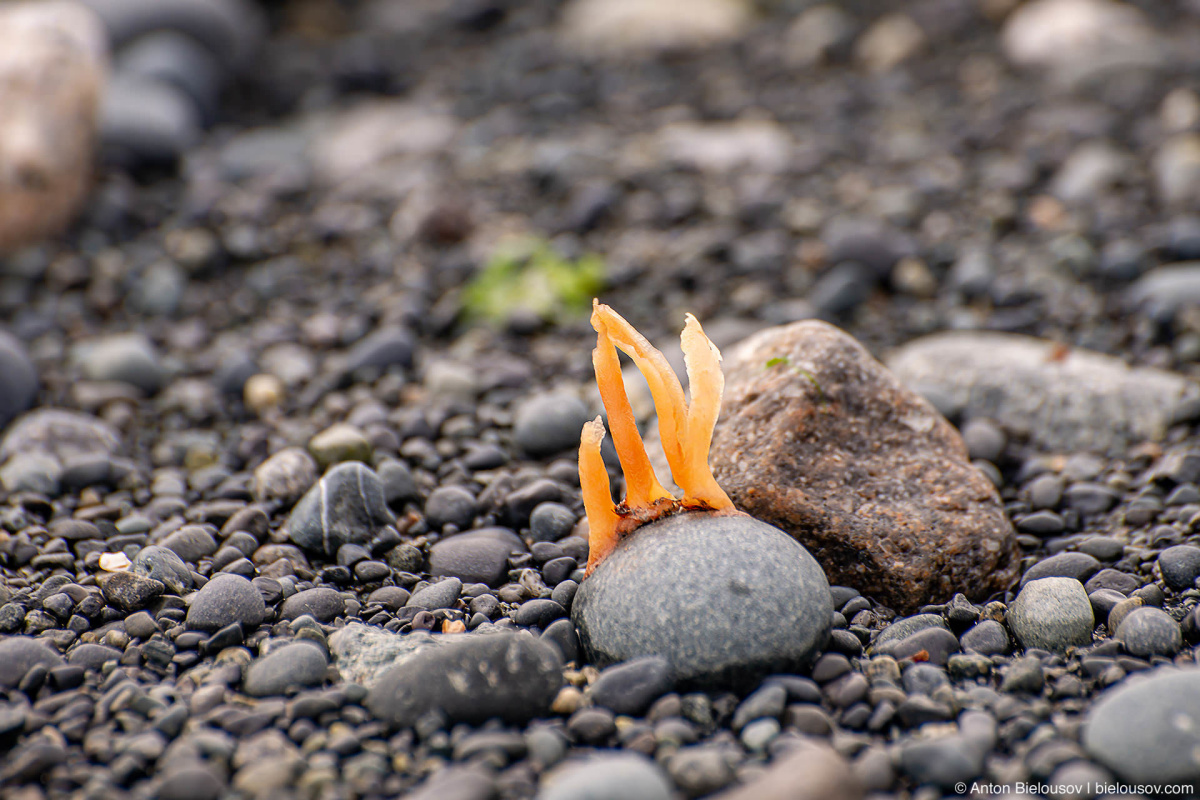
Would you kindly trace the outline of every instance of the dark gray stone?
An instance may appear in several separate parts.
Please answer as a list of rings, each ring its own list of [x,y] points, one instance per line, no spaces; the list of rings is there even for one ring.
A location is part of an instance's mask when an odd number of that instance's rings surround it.
[[[339,592],[329,587],[317,587],[298,592],[284,600],[279,612],[281,619],[292,621],[305,614],[310,615],[320,623],[329,623],[345,612],[345,600]]]
[[[1081,647],[1091,643],[1095,621],[1090,601],[1080,582],[1074,578],[1062,577],[1050,577],[1028,582],[1021,590],[1008,612],[1007,621],[1017,639],[1027,648],[1038,648],[1061,653],[1072,647]]]
[[[514,438],[518,447],[534,457],[550,456],[578,446],[583,425],[591,418],[586,405],[578,396],[564,392],[553,392],[533,396],[523,403],[516,412],[514,423]]]
[[[313,488],[309,490],[293,509],[285,525],[289,538],[300,547],[334,556],[343,544],[368,544],[381,526],[394,524],[395,519],[387,505],[382,482],[374,472],[360,462],[347,462],[331,467]]]
[[[1171,657],[1179,651],[1183,643],[1180,625],[1163,610],[1151,607],[1142,607],[1131,610],[1120,623],[1115,633],[1116,637],[1131,655],[1147,658],[1153,655]]]
[[[645,712],[653,701],[672,690],[674,684],[669,662],[661,656],[647,656],[611,666],[601,671],[599,677],[588,689],[588,694],[594,704],[607,708],[617,714],[638,716]]]
[[[133,559],[129,571],[161,582],[170,594],[183,595],[193,587],[192,573],[182,559],[173,550],[157,545],[150,545],[140,549]]]
[[[67,663],[58,653],[39,640],[25,636],[6,636],[0,639],[0,687],[11,689],[18,685],[29,669],[37,665],[53,668]]]
[[[1182,591],[1194,587],[1195,580],[1200,574],[1200,548],[1187,545],[1177,545],[1165,549],[1159,554],[1158,565],[1164,582],[1169,589],[1176,591]]]
[[[1072,578],[1081,582],[1085,582],[1093,575],[1102,568],[1102,564],[1092,556],[1078,552],[1063,552],[1042,560],[1028,569],[1022,577],[1021,582],[1022,587],[1032,581],[1049,577],[1059,577]]]
[[[503,528],[486,528],[447,537],[431,547],[429,554],[429,571],[431,575],[457,577],[465,583],[484,583],[493,587],[503,583],[507,576],[509,555],[528,552],[524,542],[510,530]]]
[[[381,675],[366,697],[366,705],[375,715],[395,728],[409,727],[429,711],[440,710],[451,724],[461,722],[476,724],[497,717],[511,724],[522,724],[547,712],[562,683],[562,656],[554,646],[523,634],[472,635],[461,641],[418,651],[402,664],[393,667]]]
[[[62,463],[84,456],[113,456],[122,443],[118,432],[108,424],[90,415],[58,408],[38,408],[23,415],[11,424],[0,443],[0,464],[15,455],[34,452],[46,454]]]
[[[552,542],[560,539],[567,535],[573,528],[577,520],[576,515],[570,509],[558,502],[549,501],[537,505],[531,513],[529,521],[530,527],[530,536],[533,541]]]
[[[142,36],[121,50],[116,58],[115,71],[128,75],[170,84],[185,92],[201,111],[204,122],[212,121],[216,113],[219,93],[226,77],[224,66],[213,53],[194,38],[176,31],[156,31]]]
[[[962,634],[960,638],[960,643],[964,651],[978,653],[984,655],[1001,655],[1007,653],[1010,642],[1002,624],[994,620],[983,620]]]
[[[384,327],[373,332],[355,344],[346,356],[345,369],[349,375],[361,370],[384,371],[392,367],[401,367],[408,368],[412,366],[415,342],[410,331],[398,327]]]
[[[8,423],[33,405],[37,395],[39,384],[38,374],[23,343],[19,339],[0,329],[0,430],[4,429]]]
[[[200,559],[213,554],[217,551],[217,543],[214,537],[215,529],[210,526],[202,525],[185,525],[162,540],[161,545],[174,552],[184,561],[194,565],[198,563]]]
[[[255,629],[266,617],[266,607],[261,593],[249,580],[238,575],[223,573],[215,576],[195,595],[187,612],[186,623],[189,628],[214,632],[234,623],[239,623],[247,633]]]
[[[1091,756],[1128,782],[1159,785],[1200,782],[1200,668],[1177,669],[1168,667],[1132,677],[1105,692],[1088,712],[1082,731],[1082,742]]]
[[[946,790],[953,790],[958,783],[969,783],[983,774],[985,752],[959,734],[935,739],[912,741],[904,745],[900,751],[900,768],[916,783],[933,785]]]
[[[278,648],[251,663],[247,668],[242,688],[246,694],[259,697],[284,694],[290,690],[320,685],[324,681],[328,664],[326,655],[320,646],[313,643],[298,641]]]
[[[690,683],[742,682],[773,672],[790,672],[811,664],[829,636],[833,608],[828,583],[819,565],[796,541],[774,527],[745,515],[686,514],[670,517],[640,528],[622,542],[580,587],[572,603],[572,615],[589,658],[602,666],[648,655],[666,656],[678,681]]]
[[[445,486],[434,490],[426,500],[425,509],[426,522],[433,531],[440,531],[445,524],[454,524],[460,531],[470,527],[477,511],[475,498],[470,492],[459,486]]]
[[[405,605],[409,607],[420,608],[431,610],[453,608],[459,599],[463,586],[462,580],[452,577],[431,584],[413,593]]]
[[[100,670],[104,664],[110,661],[119,661],[124,652],[115,648],[93,643],[81,643],[72,648],[68,655],[68,663],[88,670]]]

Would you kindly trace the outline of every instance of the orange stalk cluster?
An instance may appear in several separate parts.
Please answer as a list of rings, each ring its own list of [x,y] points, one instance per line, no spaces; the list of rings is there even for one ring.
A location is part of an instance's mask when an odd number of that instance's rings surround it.
[[[665,357],[612,308],[594,301],[591,322],[598,335],[593,359],[598,385],[626,482],[627,496],[619,505],[612,502],[608,475],[600,452],[605,429],[600,416],[583,427],[579,455],[580,483],[590,531],[587,575],[614,549],[619,541],[641,525],[672,514],[693,510],[732,511],[734,506],[713,476],[708,461],[712,433],[719,413],[724,384],[719,351],[705,335],[697,319],[688,313],[681,339],[692,398],[686,403],[682,386]],[[678,500],[658,481],[645,449],[625,389],[617,349],[629,356],[646,378],[656,407],[661,442],[674,479],[685,494]]]

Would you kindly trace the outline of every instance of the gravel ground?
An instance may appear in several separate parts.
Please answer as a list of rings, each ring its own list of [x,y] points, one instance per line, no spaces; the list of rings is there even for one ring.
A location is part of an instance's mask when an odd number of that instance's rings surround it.
[[[659,20],[626,5],[541,0],[181,2],[176,16],[95,0],[116,48],[96,185],[68,233],[0,258],[0,790],[5,798],[589,798],[913,798],[1020,793],[1057,797],[1189,795],[1200,781],[1200,589],[1200,314],[1200,10],[1193,4],[931,0],[815,6],[806,2],[661,4]],[[865,586],[831,586],[832,631],[800,669],[727,684],[680,679],[660,656],[591,664],[570,612],[589,552],[575,459],[581,424],[599,412],[587,311],[597,294],[658,345],[673,340],[690,311],[723,349],[764,328],[818,317],[847,331],[956,425],[990,502],[1016,532],[1011,586],[993,592],[987,576],[949,588],[927,576],[883,605]],[[715,603],[693,624],[754,631]],[[631,382],[632,406],[643,422],[653,413],[643,389]],[[871,448],[869,424],[845,445]],[[799,367],[792,385],[822,387]]]

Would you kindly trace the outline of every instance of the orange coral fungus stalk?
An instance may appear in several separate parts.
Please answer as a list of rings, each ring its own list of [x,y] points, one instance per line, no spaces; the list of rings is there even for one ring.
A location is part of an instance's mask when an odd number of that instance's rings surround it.
[[[620,539],[647,522],[684,511],[733,511],[733,504],[714,479],[708,461],[711,438],[721,404],[724,382],[720,367],[720,353],[705,335],[697,319],[688,313],[681,340],[692,396],[690,403],[685,402],[683,389],[664,356],[613,309],[594,300],[591,322],[597,333],[597,346],[592,355],[600,392],[627,484],[627,496],[619,506],[612,503],[608,477],[599,449],[606,431],[600,418],[584,425],[579,452],[580,482],[590,533],[587,575],[614,549]],[[627,353],[648,381],[658,416],[660,436],[674,480],[684,491],[683,499],[676,499],[663,488],[651,466],[625,390],[617,350]]]

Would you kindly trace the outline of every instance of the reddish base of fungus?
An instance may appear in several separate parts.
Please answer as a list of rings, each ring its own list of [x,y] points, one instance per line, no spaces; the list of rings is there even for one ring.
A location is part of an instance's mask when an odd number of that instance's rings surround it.
[[[704,334],[699,322],[689,313],[681,339],[692,394],[691,403],[685,402],[682,386],[663,355],[612,309],[595,301],[591,321],[599,339],[592,356],[597,380],[627,484],[627,497],[619,504],[613,504],[608,476],[599,448],[606,432],[600,417],[584,425],[579,454],[580,483],[590,530],[587,575],[610,554],[620,540],[648,522],[684,512],[736,513],[731,501],[715,481],[708,464],[708,453],[724,387],[719,351]],[[618,348],[632,359],[648,381],[658,416],[660,438],[675,481],[685,493],[679,500],[664,489],[651,467],[626,393],[617,353]]]

